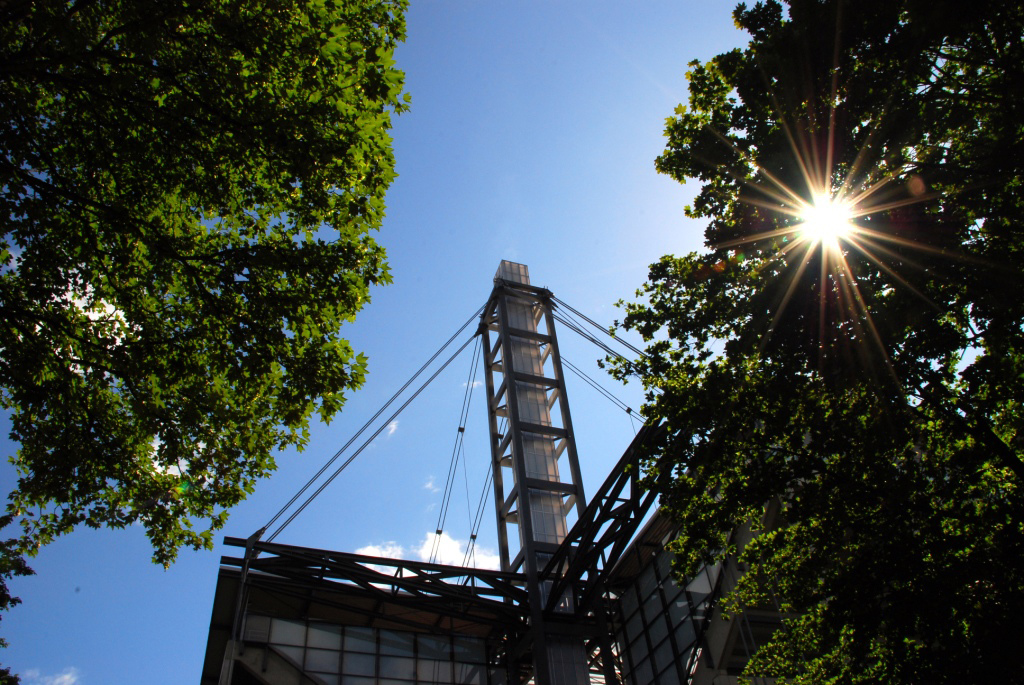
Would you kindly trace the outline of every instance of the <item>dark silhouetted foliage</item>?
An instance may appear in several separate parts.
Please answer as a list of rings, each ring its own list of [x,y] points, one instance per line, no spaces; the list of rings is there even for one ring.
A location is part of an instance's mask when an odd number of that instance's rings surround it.
[[[702,189],[687,214],[708,220],[706,253],[663,257],[626,311],[622,325],[646,336],[648,358],[615,366],[617,375],[639,374],[648,389],[647,416],[667,422],[672,436],[659,450],[669,458],[674,477],[662,493],[662,507],[682,525],[676,548],[688,564],[732,553],[730,533],[748,521],[760,527],[768,504],[781,505],[781,517],[740,554],[749,571],[728,601],[733,608],[778,605],[790,618],[749,664],[747,674],[787,678],[792,683],[921,683],[1024,682],[1017,627],[1024,612],[1024,462],[1024,194],[1024,10],[1017,3],[953,2],[794,0],[739,6],[734,17],[751,35],[749,46],[690,66],[690,100],[667,123],[668,144],[657,168],[679,180],[697,179]],[[854,230],[843,238],[814,241],[801,232],[798,211],[821,193],[849,204]]]

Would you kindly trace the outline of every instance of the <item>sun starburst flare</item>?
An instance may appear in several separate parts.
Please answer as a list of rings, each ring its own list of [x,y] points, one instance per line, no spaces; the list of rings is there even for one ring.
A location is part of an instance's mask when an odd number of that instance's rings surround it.
[[[790,219],[787,224],[715,245],[716,249],[738,249],[768,242],[775,246],[775,257],[787,260],[790,268],[781,285],[782,291],[760,345],[763,352],[793,297],[808,280],[807,268],[818,254],[819,267],[815,287],[818,293],[818,322],[819,364],[824,362],[827,346],[843,339],[847,343],[857,342],[858,355],[872,365],[879,361],[899,385],[893,366],[873,320],[870,306],[849,260],[854,257],[919,296],[926,305],[935,306],[888,262],[899,263],[902,270],[917,266],[902,247],[925,252],[939,252],[935,248],[898,236],[880,216],[892,210],[932,199],[936,196],[925,191],[922,180],[912,175],[906,184],[869,166],[870,138],[842,177],[834,165],[833,143],[834,131],[831,126],[824,151],[811,144],[800,144],[787,123],[782,122],[804,185],[803,193],[791,187],[722,135],[717,133],[760,177],[759,183],[739,178],[753,192],[741,194],[740,201]],[[870,354],[866,344],[870,341],[876,354]]]
[[[846,161],[838,160],[835,143],[838,123],[840,17],[837,18],[831,89],[825,116],[816,118],[813,111],[805,107],[806,126],[787,120],[772,88],[768,92],[792,154],[791,169],[774,171],[763,166],[757,158],[758,148],[740,149],[737,141],[710,126],[706,129],[730,148],[744,163],[734,178],[750,192],[739,192],[738,201],[765,210],[765,215],[781,219],[771,228],[713,245],[717,249],[730,250],[741,259],[753,248],[786,263],[774,307],[767,313],[772,319],[760,337],[760,349],[763,353],[791,301],[810,286],[817,296],[819,367],[843,345],[872,367],[880,363],[897,385],[901,385],[873,317],[875,295],[892,290],[884,286],[876,292],[877,283],[867,289],[864,278],[873,273],[913,293],[929,307],[937,306],[908,280],[908,269],[924,268],[910,256],[911,252],[939,254],[946,258],[954,257],[948,251],[904,237],[905,232],[885,217],[891,210],[936,199],[936,194],[927,192],[925,182],[906,167],[891,167],[875,157],[886,148],[876,139],[886,131],[887,109],[877,112],[858,151]],[[784,180],[794,170],[803,187],[795,187]]]
[[[812,203],[803,209],[800,215],[803,221],[800,225],[801,234],[813,242],[831,245],[849,233],[854,228],[851,222],[853,215],[851,208],[845,201],[821,194],[814,197]]]
[[[787,260],[791,268],[781,285],[782,291],[760,345],[763,352],[801,283],[808,283],[807,269],[819,251],[817,275],[819,365],[824,362],[828,346],[842,340],[847,344],[857,343],[858,355],[871,366],[880,362],[892,379],[900,384],[872,316],[870,303],[864,294],[849,260],[854,257],[884,274],[893,282],[912,291],[927,305],[935,305],[887,262],[898,262],[905,269],[917,266],[900,247],[935,253],[934,248],[904,238],[891,231],[879,217],[890,210],[932,199],[934,195],[914,191],[916,186],[909,184],[911,193],[903,193],[897,179],[889,177],[858,187],[847,178],[836,189],[827,179],[835,177],[835,171],[802,157],[800,146],[793,144],[792,148],[806,186],[804,193],[797,192],[767,170],[755,165],[763,180],[760,184],[745,183],[756,191],[756,196],[741,196],[741,200],[792,220],[786,225],[720,244],[715,247],[733,249],[769,241],[776,246],[775,257]],[[864,178],[863,155],[858,155],[857,161],[849,171],[850,175]]]

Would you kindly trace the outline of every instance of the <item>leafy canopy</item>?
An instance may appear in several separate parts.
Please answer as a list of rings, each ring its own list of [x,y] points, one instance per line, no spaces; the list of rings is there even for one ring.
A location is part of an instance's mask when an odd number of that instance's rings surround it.
[[[366,362],[338,333],[368,299],[369,285],[389,282],[384,252],[369,234],[382,223],[385,190],[395,176],[389,117],[407,107],[392,51],[404,37],[404,0],[79,0],[59,4],[16,0],[0,4],[0,151],[0,402],[12,417],[19,478],[8,508],[24,525],[24,546],[38,546],[78,526],[144,526],[155,548],[154,560],[167,565],[180,547],[209,547],[227,512],[275,467],[272,452],[289,445],[303,446],[312,414],[327,420],[343,406],[344,392],[363,383]]]
[[[673,472],[661,504],[681,525],[676,547],[687,565],[737,552],[749,570],[728,600],[729,607],[779,607],[788,619],[747,665],[748,675],[784,677],[794,682],[1022,682],[1015,628],[1024,609],[1024,509],[1020,484],[1024,475],[1024,231],[1024,101],[1024,10],[1014,3],[976,2],[967,14],[960,3],[937,1],[770,0],[736,8],[735,19],[752,37],[748,46],[689,66],[690,98],[666,124],[667,146],[656,167],[680,181],[696,178],[702,186],[687,215],[707,219],[706,252],[661,258],[620,324],[646,336],[648,357],[614,367],[620,377],[639,373],[648,391],[645,415],[667,422],[671,436],[660,449]],[[809,208],[836,201],[851,218],[849,233],[825,239],[804,230]],[[743,551],[731,547],[732,532],[746,522],[762,530]]]

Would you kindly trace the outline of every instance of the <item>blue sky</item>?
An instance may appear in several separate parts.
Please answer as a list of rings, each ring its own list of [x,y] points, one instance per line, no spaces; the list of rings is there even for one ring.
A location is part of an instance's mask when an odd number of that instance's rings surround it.
[[[656,174],[652,163],[663,147],[664,120],[686,96],[685,65],[746,43],[731,21],[732,3],[687,0],[638,2],[413,0],[408,16],[408,39],[397,54],[413,99],[411,111],[395,120],[394,136],[399,175],[388,196],[388,216],[378,238],[388,248],[394,283],[373,293],[373,300],[346,332],[355,347],[370,356],[370,377],[330,426],[315,426],[306,452],[281,454],[278,472],[233,512],[224,534],[245,537],[264,525],[300,487],[486,299],[501,258],[528,264],[534,282],[603,324],[616,319],[615,300],[629,298],[645,279],[647,265],[663,254],[700,250],[703,226],[685,219],[682,209],[697,190]],[[150,563],[149,543],[138,527],[127,531],[79,531],[45,548],[30,563],[39,575],[10,583],[25,603],[2,617],[0,632],[12,645],[0,654],[0,662],[22,674],[26,685],[174,684],[199,680],[220,555],[237,553],[219,544],[213,552],[184,552],[168,572]],[[435,527],[470,365],[469,354],[461,356],[275,541],[340,550],[400,551],[411,559]],[[594,491],[634,434],[630,418],[569,374],[569,397],[586,487]],[[466,426],[467,470],[460,471],[445,530],[456,543],[465,540],[487,468],[482,387]],[[612,384],[595,366],[599,351],[566,331],[559,334],[563,356],[611,388]],[[494,553],[494,513],[487,507],[479,546]],[[639,389],[634,385],[614,391],[632,407],[640,407]],[[12,466],[0,466],[0,484],[7,491],[15,479]],[[0,422],[5,455],[17,448],[6,441],[9,422]]]

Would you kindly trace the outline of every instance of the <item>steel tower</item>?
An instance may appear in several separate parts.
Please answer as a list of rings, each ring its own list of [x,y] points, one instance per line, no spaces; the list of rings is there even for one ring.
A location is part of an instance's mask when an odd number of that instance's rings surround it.
[[[742,570],[731,561],[711,564],[689,579],[672,573],[673,552],[665,546],[675,533],[672,521],[658,514],[646,521],[657,495],[641,483],[642,459],[669,435],[664,424],[645,424],[588,503],[584,495],[555,330],[552,293],[530,284],[526,266],[502,261],[478,331],[483,340],[490,448],[502,570],[486,570],[293,546],[261,540],[262,529],[249,538],[226,538],[225,544],[245,550],[242,557],[222,557],[201,681],[205,685],[698,685],[734,682],[753,649],[779,622],[778,614],[758,608],[743,612],[742,621],[723,621],[717,598],[734,586]],[[739,549],[751,535],[749,527],[733,538]],[[656,468],[659,480],[671,475],[671,468]]]
[[[495,285],[481,320],[494,492],[502,571],[525,574],[529,603],[533,658],[537,682],[547,685],[576,685],[590,682],[583,639],[573,633],[570,617],[576,612],[570,592],[557,600],[555,613],[543,611],[550,601],[551,580],[541,581],[540,575],[563,542],[568,530],[568,515],[574,508],[578,518],[585,510],[586,504],[554,324],[550,291],[530,285],[527,266],[502,260],[495,278]],[[509,535],[510,526],[517,527],[517,534]],[[566,621],[558,621],[558,613],[565,614]]]

